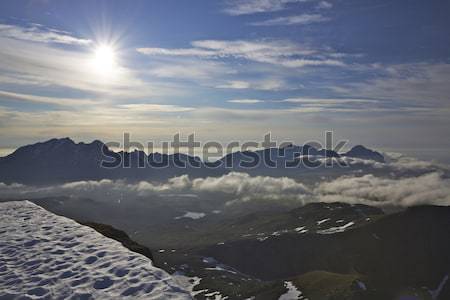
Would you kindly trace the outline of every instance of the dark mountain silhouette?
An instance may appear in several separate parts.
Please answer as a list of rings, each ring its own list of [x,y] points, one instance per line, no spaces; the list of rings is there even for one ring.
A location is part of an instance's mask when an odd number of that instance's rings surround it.
[[[110,175],[107,170],[100,167],[100,163],[103,157],[102,150],[103,144],[99,141],[95,141],[89,144],[81,143],[76,144],[70,138],[63,138],[61,139],[52,139],[48,141],[18,148],[15,152],[3,158],[0,162],[0,177],[2,182],[34,183],[36,184],[43,183],[60,182],[106,178]]]
[[[277,167],[281,168],[286,167],[296,167],[302,162],[301,157],[340,157],[339,154],[331,150],[321,149],[317,149],[307,144],[302,146],[290,145],[280,148],[270,148],[254,151],[234,152],[223,157],[220,161],[227,166],[232,166],[235,168],[243,168],[266,167],[273,168]],[[310,163],[314,163],[312,158]],[[265,164],[260,164],[260,162],[265,162]]]
[[[363,159],[369,160],[373,160],[375,161],[384,163],[385,161],[383,155],[378,152],[369,149],[361,145],[358,145],[351,148],[351,150],[341,155],[344,156]]]
[[[136,150],[132,152],[113,152],[103,143],[97,140],[90,143],[76,143],[69,138],[60,138],[21,147],[8,156],[0,158],[0,182],[32,184],[38,185],[87,180],[114,179],[125,179],[130,181],[147,180],[165,180],[172,177],[187,174],[192,177],[219,176],[231,171],[244,171],[252,175],[289,176],[295,177],[302,173],[321,170],[320,158],[332,157],[339,158],[339,154],[331,150],[317,149],[309,145],[299,146],[291,145],[281,148],[271,148],[255,151],[234,152],[213,163],[207,162],[202,162],[200,158],[179,153],[171,154],[152,153],[148,155],[144,152]],[[384,158],[381,154],[361,146],[357,146],[343,155],[383,162]],[[102,166],[102,161],[107,163]]]
[[[97,141],[88,144],[82,143],[76,143],[69,138],[53,139],[47,141],[21,147],[11,154],[0,159],[0,182],[10,183],[41,184],[48,184],[86,180],[115,179],[126,179],[131,181],[151,179],[164,179],[188,173],[193,176],[200,176],[200,171],[204,166],[198,157],[193,157],[183,154],[176,154],[170,155],[155,153],[148,155],[144,151],[123,152],[113,152],[104,143]],[[156,168],[163,163],[168,165],[164,168]],[[113,164],[120,159],[121,164]],[[102,166],[102,161],[110,164]],[[186,162],[190,162],[189,171]]]

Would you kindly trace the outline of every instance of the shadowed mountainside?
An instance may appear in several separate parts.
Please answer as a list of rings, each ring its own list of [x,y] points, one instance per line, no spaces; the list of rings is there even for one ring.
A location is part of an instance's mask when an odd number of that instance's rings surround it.
[[[88,226],[94,229],[98,232],[107,237],[115,240],[119,242],[126,248],[132,251],[143,255],[153,260],[153,256],[150,249],[133,241],[125,232],[117,229],[112,226],[104,224],[92,222],[78,222],[83,225]]]
[[[169,178],[186,174],[192,177],[220,176],[231,171],[245,171],[252,175],[283,176],[295,177],[302,173],[320,172],[324,167],[319,159],[324,158],[339,158],[341,155],[331,150],[317,149],[309,145],[299,146],[291,145],[281,148],[271,148],[255,151],[236,152],[227,155],[215,162],[202,162],[200,158],[179,153],[171,154],[152,153],[148,155],[144,151],[123,152],[113,152],[106,145],[99,141],[95,141],[91,143],[76,143],[69,138],[61,138],[47,141],[21,147],[8,156],[0,158],[0,182],[7,183],[17,183],[41,185],[87,180],[116,179],[125,179],[130,181],[149,180],[165,180]],[[379,162],[384,162],[383,155],[362,146],[356,146],[342,156],[373,160]],[[101,166],[102,160],[108,163],[119,162],[119,164],[110,164],[108,168]]]
[[[303,280],[306,287],[311,278],[298,276],[321,270],[337,274],[355,275],[363,279],[369,293],[378,299],[393,299],[396,294],[411,288],[418,289],[425,287],[431,290],[437,288],[441,282],[450,272],[450,220],[450,207],[422,206],[408,209],[402,212],[381,217],[374,221],[344,232],[332,234],[306,234],[288,233],[262,241],[255,239],[244,239],[211,246],[198,250],[201,255],[213,257],[224,264],[237,269],[244,273],[266,280],[278,280],[286,278],[296,278],[301,290]],[[447,285],[441,292],[440,299],[450,299],[450,289]],[[309,287],[314,286],[310,282]]]

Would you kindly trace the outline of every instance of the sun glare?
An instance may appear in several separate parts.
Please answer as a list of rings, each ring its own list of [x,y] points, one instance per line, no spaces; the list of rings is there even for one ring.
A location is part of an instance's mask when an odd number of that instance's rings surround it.
[[[99,45],[95,50],[93,62],[95,67],[96,71],[102,74],[107,75],[112,72],[113,72],[115,67],[116,67],[116,54],[114,48],[108,45]]]

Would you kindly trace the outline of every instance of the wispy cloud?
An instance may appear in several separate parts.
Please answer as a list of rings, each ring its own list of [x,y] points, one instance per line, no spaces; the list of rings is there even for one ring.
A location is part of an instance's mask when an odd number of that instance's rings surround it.
[[[263,100],[253,99],[234,99],[226,101],[232,103],[249,104],[254,104],[264,102]]]
[[[329,20],[329,18],[325,17],[320,14],[302,14],[300,15],[296,15],[284,17],[280,17],[266,20],[258,22],[251,23],[251,25],[259,26],[263,26],[294,25],[306,25],[308,24],[324,22]]]
[[[228,74],[234,74],[236,70],[218,61],[206,60],[196,57],[183,57],[175,56],[169,60],[167,59],[163,61],[153,61],[152,64],[145,73],[158,78],[162,78],[185,79],[189,81],[198,81],[202,82],[209,81],[219,78]]]
[[[149,55],[176,56],[189,56],[212,57],[217,58],[231,56],[246,58],[257,57],[263,54],[260,52],[272,52],[266,54],[266,56],[297,55],[310,55],[316,53],[316,51],[289,41],[283,40],[271,41],[267,40],[199,40],[191,43],[193,47],[191,48],[137,48],[137,51],[143,54]]]
[[[0,24],[0,36],[21,40],[28,41],[44,43],[55,43],[59,44],[80,45],[87,45],[92,43],[92,41],[88,39],[79,38],[74,36],[67,32],[45,27],[41,25],[37,24],[33,24],[27,27],[18,26],[16,25]]]
[[[182,129],[185,134],[195,132],[200,134],[202,140],[209,139],[252,139],[269,131],[279,136],[304,140],[313,139],[322,134],[326,124],[333,124],[333,129],[344,134],[350,133],[353,138],[363,139],[373,135],[377,136],[377,141],[395,143],[405,131],[397,125],[400,123],[409,128],[418,123],[422,124],[417,133],[431,141],[435,128],[428,124],[429,117],[420,117],[429,113],[430,108],[416,108],[410,104],[392,105],[392,101],[382,99],[320,98],[309,98],[295,97],[282,99],[238,98],[227,97],[231,101],[226,108],[227,98],[221,103],[216,101],[215,106],[186,101],[171,104],[149,99],[132,102],[87,104],[77,105],[77,100],[73,99],[54,110],[31,110],[18,106],[13,108],[6,101],[0,108],[0,128],[3,138],[13,145],[23,144],[26,139],[44,139],[56,136],[85,136],[110,140],[119,140],[124,132],[130,132],[136,137],[145,141],[150,137],[166,139]],[[448,117],[441,121],[444,132],[448,129]],[[440,119],[433,116],[433,124],[437,124]],[[30,99],[49,103],[48,99]],[[309,128],[299,132],[298,128]],[[448,116],[443,112],[440,118]],[[417,143],[415,136],[410,137]],[[386,130],[392,134],[386,135]]]
[[[317,4],[317,8],[320,9],[329,9],[333,7],[333,4],[331,2],[327,1],[321,1]]]
[[[287,83],[280,79],[275,79],[269,78],[267,79],[256,80],[254,79],[245,81],[241,80],[231,80],[220,84],[215,86],[216,88],[225,89],[233,89],[238,90],[249,89],[269,91],[287,90],[292,89]]]
[[[185,96],[189,89],[202,88],[212,88],[226,90],[256,90],[269,91],[292,90],[300,87],[300,85],[295,85],[285,79],[285,73],[277,71],[271,66],[267,66],[263,68],[258,65],[244,65],[236,61],[227,61],[210,57],[171,56],[169,57],[158,57],[148,60],[149,64],[141,74],[149,75],[148,81],[156,79],[168,79],[182,86]]]
[[[198,56],[211,59],[226,58],[244,59],[255,62],[272,64],[290,68],[299,68],[309,66],[345,66],[344,62],[333,57],[328,57],[326,50],[313,49],[287,41],[271,41],[261,40],[257,41],[239,40],[230,41],[222,40],[202,40],[192,42],[192,48],[177,49],[163,48],[138,48],[137,51],[145,55],[164,56],[182,56],[193,57]]]
[[[356,82],[345,83],[332,89],[339,94],[356,97],[373,98],[389,100],[395,99],[398,102],[402,102],[411,104],[432,106],[439,107],[450,107],[450,86],[448,83],[450,79],[450,64],[444,63],[415,63],[411,64],[387,65],[374,65],[371,70],[382,74],[383,75],[360,82]]]
[[[194,108],[190,107],[186,107],[174,105],[156,104],[123,104],[125,105],[120,105],[117,107],[124,109],[125,109],[129,112],[135,112],[139,113],[141,112],[145,113],[152,112],[185,112],[194,110]]]
[[[373,103],[371,104],[380,103],[380,101],[379,100],[369,99],[359,99],[337,98],[289,98],[287,99],[280,100],[280,102],[296,103],[303,104],[309,104],[326,105],[349,104],[365,104]]]
[[[317,98],[297,97],[277,100],[275,99],[238,99],[228,100],[228,102],[235,103],[245,103],[250,104],[266,102],[267,103],[276,103],[280,104],[285,103],[288,107],[279,107],[277,111],[282,112],[315,113],[325,112],[346,113],[351,113],[364,112],[365,110],[369,110],[374,113],[377,112],[392,112],[415,113],[424,113],[432,111],[433,107],[418,106],[413,104],[398,104],[393,106],[391,102],[384,99],[344,98]]]
[[[247,89],[251,87],[251,85],[250,83],[246,81],[232,80],[233,81],[228,81],[227,83],[216,86],[217,88],[234,89]]]
[[[51,86],[81,91],[87,93],[107,95],[111,98],[128,97],[138,97],[156,95],[161,90],[150,84],[145,82],[137,76],[136,72],[118,64],[112,71],[105,74],[100,74],[94,65],[94,55],[92,49],[72,49],[56,47],[48,43],[39,43],[2,36],[0,32],[0,70],[2,74],[0,78],[0,84],[12,84],[34,87],[46,87]]]
[[[92,99],[75,98],[53,97],[49,97],[33,95],[28,94],[16,93],[0,90],[0,98],[2,98],[14,100],[31,102],[36,103],[40,103],[51,104],[61,106],[71,106],[75,107],[80,105],[93,104],[98,103],[98,101],[90,100]]]
[[[53,110],[23,110],[19,108],[5,107],[0,106],[0,129],[2,129],[2,136],[12,141],[20,140],[24,138],[43,139],[58,136],[70,136],[74,137],[82,135],[105,139],[117,139],[125,132],[132,132],[134,136],[139,135],[144,137],[169,136],[183,128],[188,128],[193,120],[186,120],[179,117],[195,111],[192,107],[160,104],[131,104],[107,105],[103,104],[99,105],[79,105],[71,107],[63,107]]]
[[[229,0],[228,3],[228,7],[223,11],[226,13],[232,15],[242,15],[258,13],[279,11],[285,9],[288,4],[300,2],[305,2],[309,0]]]
[[[345,106],[348,108],[353,107],[357,107],[363,105],[374,105],[383,106],[383,101],[372,99],[361,99],[339,98],[303,98],[299,97],[297,98],[290,98],[278,100],[268,99],[270,100],[252,99],[238,99],[230,100],[227,102],[236,103],[250,103],[273,102],[282,103],[297,104],[301,107],[314,107],[326,109],[327,108],[336,108]]]

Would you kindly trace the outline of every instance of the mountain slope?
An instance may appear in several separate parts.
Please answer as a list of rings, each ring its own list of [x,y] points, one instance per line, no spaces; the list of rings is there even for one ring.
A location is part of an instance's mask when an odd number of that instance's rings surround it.
[[[342,154],[342,156],[357,158],[369,160],[372,160],[383,163],[385,162],[383,155],[376,151],[371,150],[361,145],[357,145],[352,148],[347,152]]]
[[[266,280],[281,280],[320,270],[341,274],[357,274],[365,278],[364,284],[375,299],[392,299],[397,294],[408,289],[421,289],[425,287],[430,290],[437,288],[450,271],[450,207],[441,207],[425,206],[411,208],[399,213],[387,215],[365,225],[341,233],[329,234],[309,234],[287,233],[261,241],[254,239],[242,239],[200,249],[199,253],[204,256],[214,257],[218,261],[242,272]],[[450,289],[448,285],[442,289],[439,299],[450,299]]]
[[[109,299],[113,298],[146,299],[190,299],[190,295],[174,282],[168,274],[152,265],[151,260],[139,254],[130,251],[117,242],[107,238],[90,228],[63,217],[57,216],[28,201],[0,202],[0,212],[2,216],[0,223],[0,234],[1,238],[0,249],[0,299],[12,299],[24,297],[58,299]]]
[[[81,222],[82,225],[88,226],[94,229],[98,232],[107,237],[117,241],[121,243],[124,247],[132,251],[143,255],[152,260],[153,260],[153,256],[149,248],[141,245],[130,239],[130,237],[123,231],[117,229],[110,225],[93,222],[84,222],[86,223]]]

